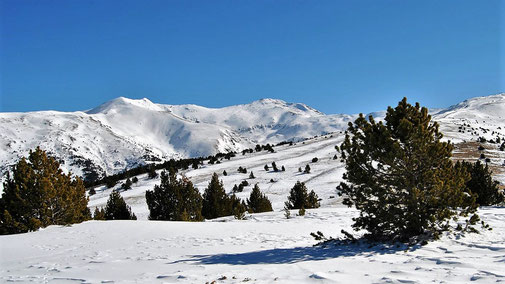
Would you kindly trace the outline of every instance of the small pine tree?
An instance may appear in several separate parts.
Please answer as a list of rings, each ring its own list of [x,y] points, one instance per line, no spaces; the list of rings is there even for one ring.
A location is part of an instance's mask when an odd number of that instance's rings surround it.
[[[304,183],[298,181],[291,190],[288,199],[285,203],[285,207],[289,209],[299,209],[303,207],[307,209],[314,208],[318,208],[320,205],[318,201],[318,198],[314,191],[310,191],[310,195],[307,191],[307,189]]]
[[[223,176],[227,176],[228,175],[225,169],[223,172]]]
[[[265,171],[269,172],[267,171],[269,171],[269,166],[267,165],[264,166]]]
[[[136,176],[132,178],[132,183],[134,184],[138,182],[138,178]]]
[[[273,211],[271,203],[267,197],[265,196],[267,195],[262,194],[258,185],[256,184],[251,192],[250,196],[247,200],[247,206],[249,210],[250,213],[257,213]]]
[[[132,180],[131,182],[130,178],[127,178],[125,182],[125,183],[122,184],[121,188],[125,190],[128,190],[132,188]]]
[[[315,157],[312,159],[312,163],[314,163],[318,162],[318,158],[316,157]]]
[[[96,207],[93,215],[93,219],[96,220],[106,220],[105,217],[105,212],[103,208],[100,208]]]
[[[148,177],[151,179],[153,179],[157,177],[158,175],[156,171],[156,169],[154,165],[151,165],[149,168]]]
[[[300,166],[298,169],[298,172],[302,173],[300,172],[302,172],[302,168]]]
[[[131,208],[126,203],[122,197],[117,191],[113,191],[110,195],[105,208],[105,220],[135,220],[137,219],[134,213],[131,212]]]
[[[272,162],[272,168],[274,172],[278,172],[279,171],[275,162]]]
[[[93,186],[88,192],[89,195],[91,196],[96,194],[96,191]]]
[[[249,177],[250,179],[254,179],[255,177],[253,173],[253,171],[251,171]]]
[[[290,219],[291,215],[289,208],[285,207],[284,208],[284,215],[286,219]]]
[[[284,171],[286,170],[284,166],[284,164],[281,168],[281,171],[285,172]]]
[[[304,216],[306,212],[305,208],[303,207],[299,209],[298,214],[300,216]]]
[[[500,182],[493,180],[491,171],[489,169],[488,165],[484,165],[478,161],[475,163],[463,162],[465,161],[456,163],[456,168],[462,168],[467,171],[470,175],[470,179],[467,181],[466,186],[469,191],[477,195],[476,202],[481,206],[485,206],[498,204],[504,201],[504,195],[500,191],[498,186]]]
[[[311,169],[309,165],[307,164],[304,170],[304,173],[308,174],[309,172],[310,174]]]
[[[214,173],[208,186],[205,190],[203,197],[203,201],[202,214],[205,219],[212,219],[229,215],[231,215],[227,208],[228,199],[224,189],[223,184],[219,179],[218,174]]]

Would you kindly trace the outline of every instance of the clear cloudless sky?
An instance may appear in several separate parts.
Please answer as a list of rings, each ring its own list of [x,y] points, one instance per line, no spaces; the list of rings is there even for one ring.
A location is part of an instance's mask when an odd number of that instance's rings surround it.
[[[147,98],[157,103],[174,104],[197,104],[213,108],[249,102],[262,98],[277,98],[292,102],[303,102],[326,113],[352,113],[377,111],[396,104],[403,96],[429,107],[445,107],[471,97],[489,95],[505,91],[505,1],[497,0],[393,0],[352,1],[244,0],[189,1],[183,0],[0,0],[0,111],[62,110],[69,111],[89,109],[116,97]]]

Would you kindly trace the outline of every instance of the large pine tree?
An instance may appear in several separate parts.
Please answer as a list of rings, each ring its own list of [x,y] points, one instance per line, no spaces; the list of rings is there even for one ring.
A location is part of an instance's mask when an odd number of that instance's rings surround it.
[[[85,194],[85,188],[81,179],[77,177],[73,177],[71,173],[67,174],[63,173],[56,159],[48,155],[38,147],[34,151],[30,151],[28,159],[22,158],[14,167],[4,184],[4,191],[0,200],[0,234],[6,234],[19,233],[36,230],[41,227],[45,227],[49,225],[63,225],[81,222],[90,219],[91,215],[87,206],[88,200]]]
[[[369,232],[368,237],[375,240],[405,240],[425,233],[436,238],[440,231],[448,230],[451,218],[476,212],[475,197],[465,193],[465,184],[469,177],[465,171],[454,166],[450,159],[453,148],[451,142],[441,142],[442,135],[439,131],[438,124],[432,121],[426,108],[421,108],[418,103],[412,107],[405,98],[394,108],[388,108],[384,123],[375,121],[371,116],[366,120],[363,115],[359,116],[354,123],[350,123],[345,139],[340,148],[342,152],[342,159],[345,163],[347,172],[344,176],[345,181],[338,188],[345,197],[344,204],[356,207],[360,213],[353,226],[357,230],[362,228]],[[477,216],[470,220],[478,220]]]
[[[202,206],[202,198],[199,192],[187,178],[177,178],[175,171],[170,171],[168,176],[164,170],[161,174],[161,184],[155,186],[153,191],[146,191],[146,200],[150,212],[149,217],[150,220],[192,221],[202,221],[203,219],[201,212]]]

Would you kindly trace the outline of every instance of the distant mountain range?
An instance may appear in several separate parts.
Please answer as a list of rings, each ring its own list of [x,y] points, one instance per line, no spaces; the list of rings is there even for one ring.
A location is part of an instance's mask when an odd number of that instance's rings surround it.
[[[210,108],[194,105],[166,105],[153,103],[147,99],[134,100],[120,97],[87,111],[69,112],[45,111],[21,113],[0,113],[0,171],[14,163],[22,156],[26,156],[29,150],[39,146],[59,158],[66,169],[85,177],[98,173],[99,175],[115,173],[140,164],[177,158],[206,156],[219,152],[238,151],[252,147],[256,144],[277,143],[283,141],[299,141],[306,138],[346,130],[348,122],[353,121],[357,116],[348,114],[326,115],[304,104],[287,102],[274,99],[262,99],[248,104],[219,108]],[[494,134],[505,136],[505,93],[492,96],[473,98],[446,109],[440,109],[432,112],[434,119],[440,122],[442,131],[452,140],[456,142],[477,139],[475,133],[462,132],[460,126],[468,123],[479,129],[488,129],[489,132],[480,130],[479,134],[492,138]],[[382,116],[385,112],[377,112],[373,116]]]

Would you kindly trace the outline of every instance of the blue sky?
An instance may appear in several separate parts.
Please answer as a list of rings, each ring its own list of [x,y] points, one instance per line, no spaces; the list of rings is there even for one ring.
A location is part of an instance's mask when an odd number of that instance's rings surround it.
[[[429,107],[445,107],[471,97],[492,94],[505,91],[504,57],[505,43],[505,1],[430,0],[426,1],[399,0],[395,1],[307,1],[285,0],[253,1],[97,0],[0,0],[1,41],[0,46],[0,111],[62,110],[68,111],[89,109],[115,97],[148,98],[157,103],[176,104],[191,103],[211,107],[218,107],[248,102],[267,97],[305,103],[326,113],[352,113],[377,111],[397,103],[403,96]]]

